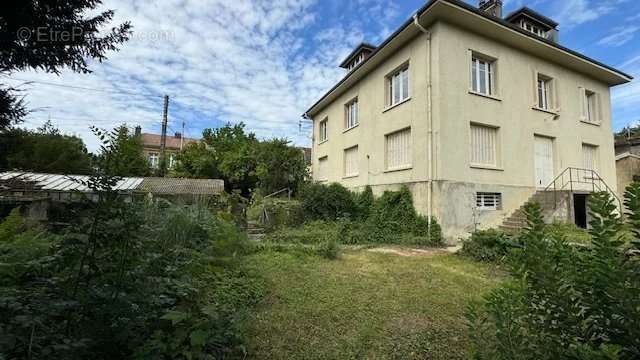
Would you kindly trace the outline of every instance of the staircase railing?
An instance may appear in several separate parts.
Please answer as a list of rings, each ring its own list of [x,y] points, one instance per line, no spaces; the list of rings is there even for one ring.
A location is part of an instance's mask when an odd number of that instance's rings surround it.
[[[292,189],[287,187],[266,196],[263,199],[271,198],[284,193],[285,192],[287,193],[287,197],[290,201],[293,190]],[[259,218],[259,222],[263,224],[267,224],[269,221],[269,214],[266,208],[266,206],[263,202],[261,210],[261,214]]]
[[[546,194],[553,192],[554,209],[558,207],[558,192],[563,191],[569,191],[572,195],[575,191],[606,192],[612,196],[617,203],[620,211],[622,211],[622,203],[617,195],[600,176],[595,170],[570,167],[568,167],[553,180],[551,184],[544,189],[546,201]]]

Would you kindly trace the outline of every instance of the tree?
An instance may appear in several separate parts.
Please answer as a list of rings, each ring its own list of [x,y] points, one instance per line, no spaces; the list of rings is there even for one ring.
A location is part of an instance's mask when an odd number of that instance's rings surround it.
[[[265,195],[278,191],[284,188],[289,188],[296,191],[304,181],[308,173],[303,152],[299,149],[291,146],[289,141],[285,139],[273,139],[260,143],[257,158],[258,165],[257,168],[258,186]]]
[[[195,142],[185,146],[181,152],[176,155],[176,164],[174,169],[172,175],[179,177],[208,178],[221,178],[221,175],[217,167],[215,153],[209,146],[202,142]]]
[[[77,174],[88,174],[91,170],[91,156],[81,138],[61,134],[51,123],[47,122],[40,128],[36,130],[13,129],[0,133],[0,169],[18,169],[28,171],[48,173]]]
[[[109,138],[108,146],[103,146],[101,153],[98,158],[98,165],[110,174],[121,177],[132,176],[148,176],[150,172],[149,164],[144,156],[142,144],[140,137],[131,134],[127,126],[123,124],[110,132],[103,131],[99,134],[94,131],[102,140]]]
[[[105,29],[114,16],[113,10],[99,12],[95,11],[101,4],[102,0],[8,0],[4,3],[0,19],[0,73],[8,73],[30,69],[58,74],[62,68],[68,68],[75,72],[89,73],[87,59],[93,59],[101,62],[105,60],[107,52],[117,50],[117,45],[127,41],[131,33],[131,26],[129,21],[109,29]],[[13,124],[20,122],[26,113],[25,104],[12,88],[0,86],[0,131]]]

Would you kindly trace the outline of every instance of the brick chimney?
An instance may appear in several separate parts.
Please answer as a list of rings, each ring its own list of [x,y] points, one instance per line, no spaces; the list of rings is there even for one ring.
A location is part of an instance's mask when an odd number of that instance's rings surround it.
[[[182,138],[182,134],[180,132],[176,132],[175,134],[175,138],[178,139]]]
[[[502,0],[480,0],[479,4],[479,8],[480,10],[498,18],[502,18],[503,2]]]

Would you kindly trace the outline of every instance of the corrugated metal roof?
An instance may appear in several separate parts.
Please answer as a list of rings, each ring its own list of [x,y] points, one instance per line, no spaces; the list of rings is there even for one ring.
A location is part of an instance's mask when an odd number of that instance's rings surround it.
[[[5,172],[0,174],[0,181],[11,186],[12,183],[17,184],[24,183],[28,183],[37,189],[49,191],[73,191],[88,192],[92,191],[84,184],[89,180],[89,176],[77,175],[43,174],[39,173],[19,172]],[[115,189],[119,191],[135,191],[143,181],[143,178],[123,178],[116,184]]]
[[[121,179],[113,189],[122,192],[146,192],[154,194],[175,195],[185,194],[206,195],[218,194],[224,192],[224,181],[216,179],[200,179],[137,177],[127,177]],[[21,172],[4,172],[0,173],[0,185],[10,188],[23,188],[26,183],[35,190],[69,192],[73,191],[88,192],[92,192],[84,183],[89,180],[89,176],[81,175],[70,175],[48,174]]]

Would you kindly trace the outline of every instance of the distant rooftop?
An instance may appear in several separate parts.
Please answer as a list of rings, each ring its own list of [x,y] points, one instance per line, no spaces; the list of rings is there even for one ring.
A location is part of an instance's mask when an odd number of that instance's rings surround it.
[[[170,149],[181,150],[181,145],[183,146],[200,141],[200,140],[193,138],[187,138],[183,137],[179,133],[175,135],[167,135],[166,140],[166,148]],[[161,140],[161,135],[157,134],[145,133],[141,133],[142,142],[144,147],[149,147],[160,148]]]

